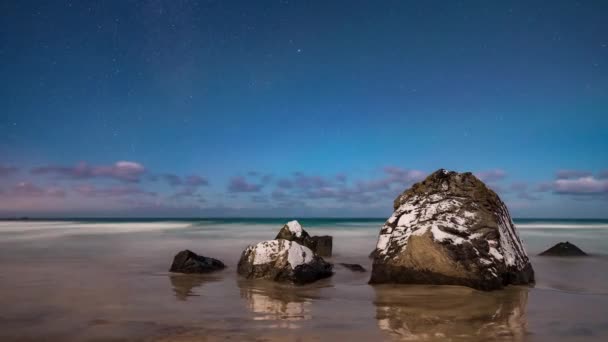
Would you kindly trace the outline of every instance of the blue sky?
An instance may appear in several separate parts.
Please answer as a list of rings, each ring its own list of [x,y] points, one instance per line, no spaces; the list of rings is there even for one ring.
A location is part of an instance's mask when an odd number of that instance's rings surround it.
[[[173,1],[95,2],[3,2],[0,6],[0,96],[4,105],[0,117],[0,215],[60,216],[387,216],[395,195],[438,168],[475,172],[499,193],[517,217],[608,217],[608,24],[604,18],[608,5],[604,2],[419,2],[397,1],[274,2]]]

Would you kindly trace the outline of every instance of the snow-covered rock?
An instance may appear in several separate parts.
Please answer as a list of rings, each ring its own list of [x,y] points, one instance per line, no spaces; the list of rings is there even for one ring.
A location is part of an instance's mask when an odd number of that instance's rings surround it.
[[[243,276],[250,279],[257,279],[261,278],[281,282],[290,282],[298,284],[302,284],[312,282],[332,275],[332,265],[326,262],[320,257],[314,254],[312,250],[305,246],[301,245],[296,242],[283,239],[278,239],[261,242],[248,247],[244,250],[238,264],[238,273]]]
[[[462,285],[484,290],[498,289],[510,284],[530,284],[534,282],[534,272],[506,207],[497,195],[471,173],[450,172],[442,169],[437,171],[421,182],[414,185],[396,198],[394,204],[394,212],[381,229],[376,248],[370,255],[374,258],[370,283],[397,283]]]
[[[307,231],[303,229],[301,225],[297,220],[293,220],[284,225],[275,238],[276,239],[283,239],[296,242],[309,248],[320,256],[326,257],[330,257],[332,253],[332,236],[310,236]]]

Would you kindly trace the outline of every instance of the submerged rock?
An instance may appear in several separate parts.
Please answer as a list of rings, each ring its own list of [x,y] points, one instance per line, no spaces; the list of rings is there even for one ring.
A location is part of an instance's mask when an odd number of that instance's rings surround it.
[[[543,252],[538,255],[545,256],[587,256],[587,254],[575,245],[568,242],[561,242]]]
[[[332,255],[332,236],[310,236],[297,220],[293,220],[284,225],[275,238],[276,239],[283,239],[296,242],[299,244],[307,247],[320,256],[329,257]]]
[[[357,272],[364,272],[366,271],[364,267],[358,264],[342,263],[340,263],[340,265],[352,271]]]
[[[190,250],[184,250],[176,254],[169,271],[179,273],[206,273],[223,269],[226,267],[222,261],[212,258],[198,255]]]
[[[249,279],[266,279],[281,282],[289,282],[297,284],[303,284],[312,282],[332,275],[332,265],[326,262],[320,257],[314,254],[312,250],[295,242],[283,239],[265,241],[248,247],[243,252],[239,261],[237,270],[239,274]]]
[[[401,194],[394,201],[394,212],[381,229],[376,248],[372,253],[373,263],[370,283],[396,283],[450,285],[461,285],[483,290],[498,289],[510,284],[533,284],[534,272],[505,205],[497,195],[471,173],[449,172],[443,169],[437,171]]]

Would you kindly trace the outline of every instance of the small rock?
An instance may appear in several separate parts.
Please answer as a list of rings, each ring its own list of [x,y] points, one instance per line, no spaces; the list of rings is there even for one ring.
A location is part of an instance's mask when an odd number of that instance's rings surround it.
[[[324,257],[331,257],[332,253],[332,236],[310,236],[307,231],[303,229],[301,225],[297,220],[293,220],[284,225],[275,238],[276,239],[283,239],[296,242],[301,245],[305,246],[309,248],[318,255]]]
[[[266,279],[279,282],[288,282],[296,284],[303,284],[312,282],[332,275],[332,265],[326,262],[320,257],[314,254],[312,250],[295,242],[283,239],[265,241],[248,247],[243,252],[239,261],[237,270],[240,275],[250,279]]]
[[[575,245],[568,242],[561,242],[545,251],[539,254],[542,256],[587,256],[587,254]]]
[[[340,263],[340,265],[352,271],[357,272],[364,272],[366,271],[364,267],[358,264],[342,263]]]
[[[190,250],[183,250],[176,254],[169,271],[179,273],[207,273],[223,269],[226,267],[224,263],[219,260],[212,258],[198,255]]]

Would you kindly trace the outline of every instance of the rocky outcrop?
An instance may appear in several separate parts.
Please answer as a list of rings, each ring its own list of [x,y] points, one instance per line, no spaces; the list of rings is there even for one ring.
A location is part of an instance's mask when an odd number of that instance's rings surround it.
[[[587,254],[575,245],[568,242],[561,242],[543,252],[538,255],[545,256],[587,256]]]
[[[307,247],[320,256],[325,257],[330,257],[332,254],[332,236],[310,236],[297,220],[293,220],[284,225],[275,238],[276,239],[283,239],[296,242]]]
[[[342,263],[338,264],[354,272],[364,272],[366,271],[364,267],[358,264],[344,263]]]
[[[326,262],[320,257],[314,254],[312,250],[305,246],[301,245],[296,242],[283,239],[278,239],[261,242],[248,247],[243,251],[238,264],[238,273],[243,276],[249,279],[266,279],[281,282],[288,282],[296,284],[303,284],[312,282],[332,275],[332,265]]]
[[[222,261],[212,258],[198,255],[190,250],[183,250],[176,254],[169,271],[179,273],[207,273],[223,269],[226,267]]]
[[[373,261],[371,283],[401,283],[416,284],[461,285],[483,290],[498,289],[510,284],[533,284],[534,272],[505,205],[497,195],[471,173],[450,172],[442,169],[437,171],[401,194],[394,201],[394,212],[381,229],[376,248],[372,253]]]

